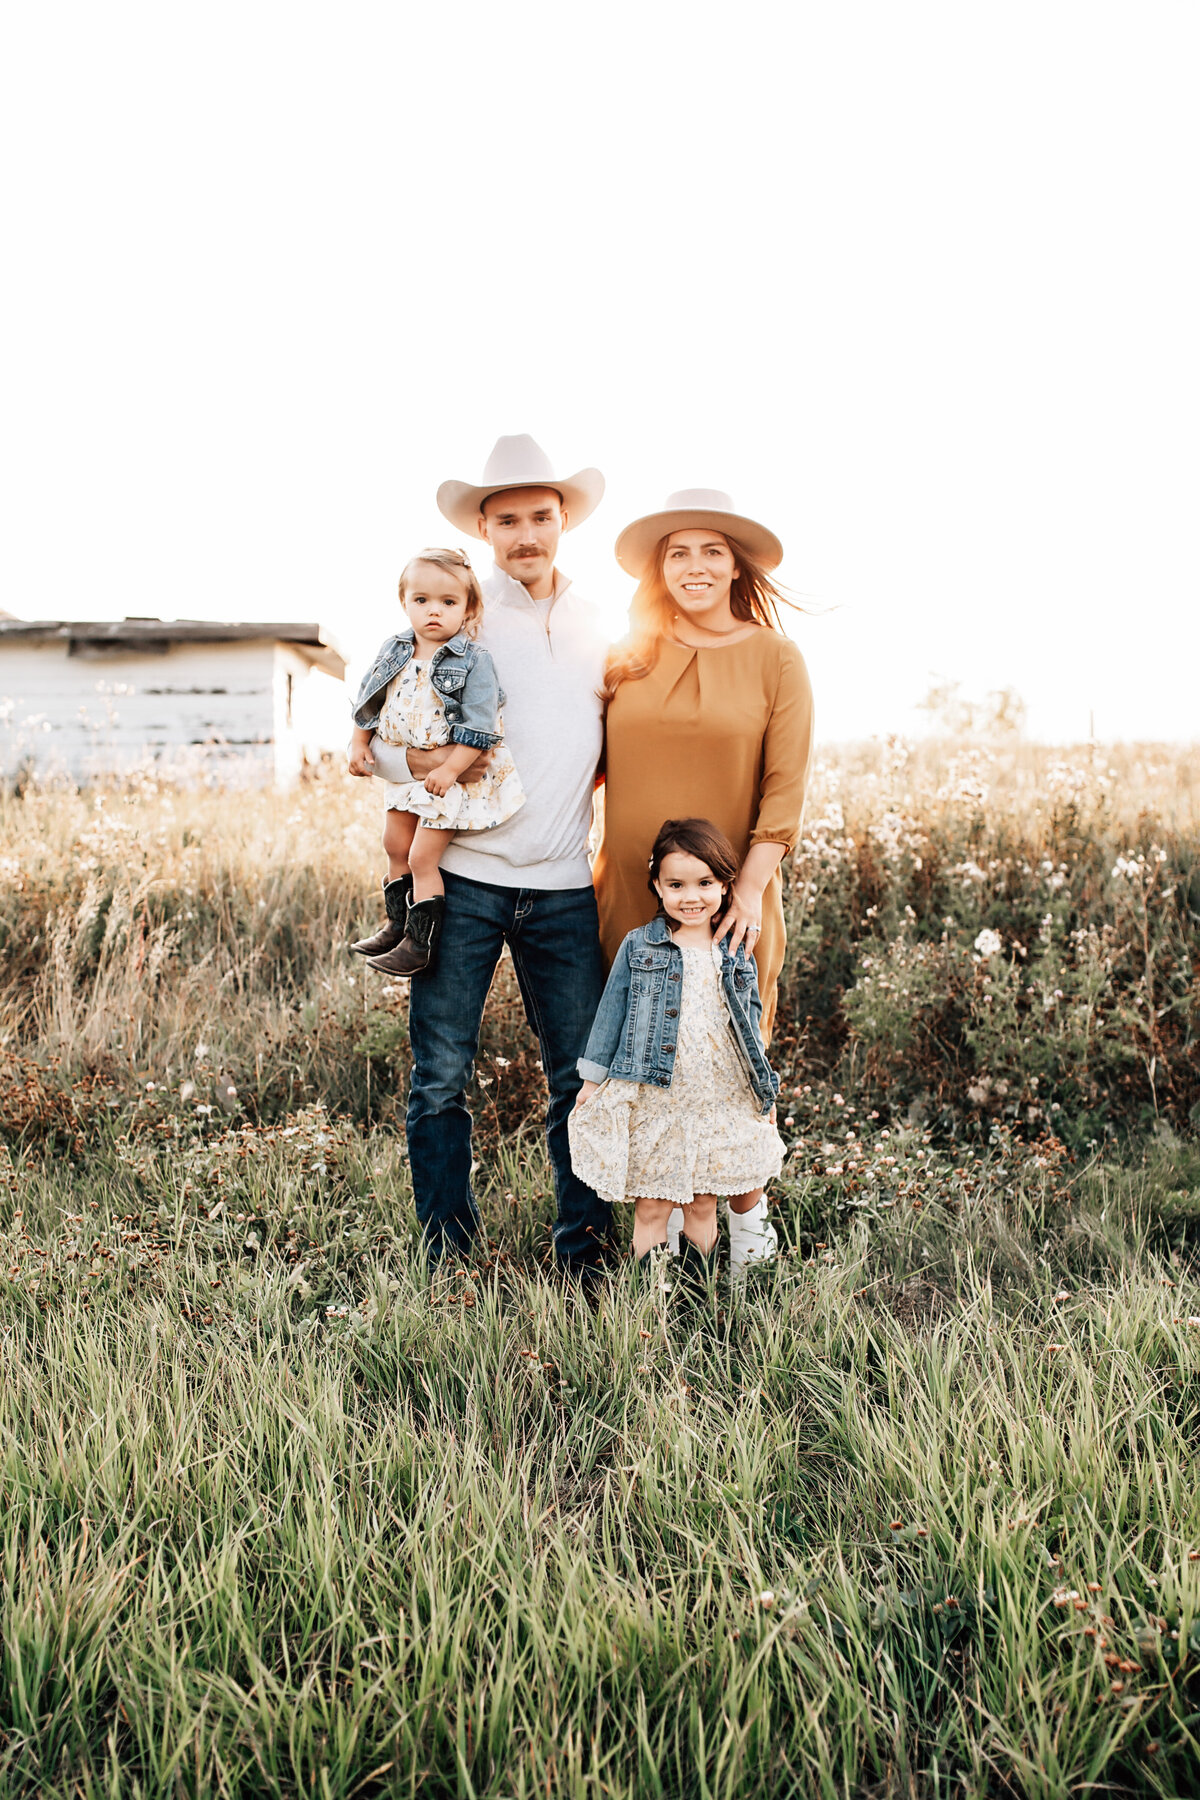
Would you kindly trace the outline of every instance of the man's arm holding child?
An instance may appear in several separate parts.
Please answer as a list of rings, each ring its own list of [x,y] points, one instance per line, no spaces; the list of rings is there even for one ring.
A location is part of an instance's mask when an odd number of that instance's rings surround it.
[[[451,753],[449,748],[440,747],[430,751],[407,747],[402,752],[407,763],[410,779],[423,782],[430,772],[440,767]],[[371,776],[374,771],[374,761],[369,749],[372,733],[355,727],[348,749],[349,771],[355,776]],[[468,780],[476,780],[486,773],[491,761],[491,751],[473,752],[473,760],[459,771],[459,776]]]

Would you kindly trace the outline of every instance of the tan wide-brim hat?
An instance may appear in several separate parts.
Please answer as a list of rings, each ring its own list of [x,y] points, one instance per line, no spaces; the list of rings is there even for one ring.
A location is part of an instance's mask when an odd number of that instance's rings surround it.
[[[600,471],[592,467],[565,478],[554,473],[549,458],[531,436],[521,435],[499,437],[484,467],[482,483],[476,484],[450,480],[442,483],[437,492],[437,503],[442,515],[468,536],[476,537],[479,516],[484,500],[506,490],[530,487],[548,487],[560,493],[567,516],[566,530],[573,529],[591,515],[603,496],[606,483]]]
[[[783,559],[783,550],[780,540],[762,524],[736,512],[730,495],[717,490],[696,489],[679,491],[668,496],[664,510],[636,519],[622,531],[615,544],[616,559],[626,572],[640,580],[645,573],[657,544],[672,532],[692,528],[709,528],[737,541],[765,570],[774,570]]]

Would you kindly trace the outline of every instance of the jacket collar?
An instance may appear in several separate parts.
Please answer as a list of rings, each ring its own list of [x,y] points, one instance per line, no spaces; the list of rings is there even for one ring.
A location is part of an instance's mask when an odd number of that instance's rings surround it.
[[[649,944],[673,943],[673,935],[665,917],[658,915],[642,928],[644,940]],[[731,960],[727,939],[722,939],[720,946],[723,960]],[[743,943],[733,961],[742,961],[747,955]]]
[[[458,633],[437,648],[434,653],[435,658],[448,653],[463,655],[471,640],[463,633]],[[401,644],[415,644],[415,632],[410,624],[395,635]]]
[[[436,654],[448,654],[463,655],[468,647],[471,641],[464,633],[459,633],[444,643]]]

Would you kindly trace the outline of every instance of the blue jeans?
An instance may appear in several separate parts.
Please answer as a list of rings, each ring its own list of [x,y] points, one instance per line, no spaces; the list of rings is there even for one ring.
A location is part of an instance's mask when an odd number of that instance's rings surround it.
[[[571,1169],[567,1120],[582,1081],[575,1066],[583,1052],[605,982],[595,897],[591,887],[559,891],[502,887],[443,872],[447,903],[435,972],[415,978],[411,984],[410,1031],[413,1064],[406,1125],[415,1200],[431,1263],[470,1244],[480,1220],[471,1186],[471,1116],[464,1099],[487,997],[504,942],[508,942],[528,1021],[538,1040],[549,1092],[546,1133],[556,1186],[557,1212],[554,1239],[558,1261],[574,1273],[600,1262],[611,1235],[611,1209]]]

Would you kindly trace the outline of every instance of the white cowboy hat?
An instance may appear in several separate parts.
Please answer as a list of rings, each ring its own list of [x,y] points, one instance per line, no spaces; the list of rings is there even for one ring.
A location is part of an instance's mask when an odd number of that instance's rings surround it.
[[[763,525],[734,511],[731,496],[718,490],[696,489],[679,491],[668,496],[664,510],[636,519],[622,531],[615,544],[616,559],[626,572],[639,579],[645,574],[651,556],[657,544],[672,532],[695,527],[712,529],[737,541],[764,569],[773,570],[783,559],[783,549],[779,539]]]
[[[477,536],[477,522],[484,501],[493,494],[511,489],[540,486],[558,491],[568,516],[566,530],[578,526],[593,512],[603,496],[606,481],[598,469],[587,468],[566,479],[553,473],[550,459],[531,436],[523,435],[499,437],[484,467],[482,484],[474,485],[459,481],[443,481],[437,492],[437,503],[442,515],[468,536]]]

